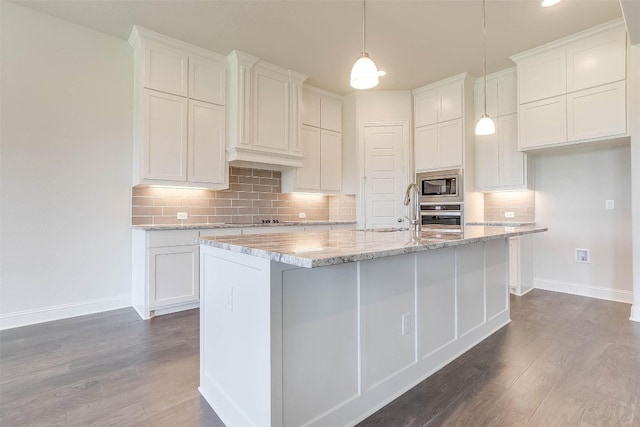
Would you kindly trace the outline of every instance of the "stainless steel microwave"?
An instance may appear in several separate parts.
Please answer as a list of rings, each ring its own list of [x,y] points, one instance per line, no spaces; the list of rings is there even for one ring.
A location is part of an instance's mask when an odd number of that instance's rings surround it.
[[[458,169],[454,170],[450,170],[434,172],[420,173],[416,174],[416,182],[420,189],[421,203],[463,203],[463,188],[462,171]]]

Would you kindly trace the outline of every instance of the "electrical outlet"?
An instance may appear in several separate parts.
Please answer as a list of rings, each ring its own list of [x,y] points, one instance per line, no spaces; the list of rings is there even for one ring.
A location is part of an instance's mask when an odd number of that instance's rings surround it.
[[[177,212],[177,219],[182,220],[184,220],[188,219],[188,213],[186,212]]]
[[[407,335],[412,333],[413,331],[413,327],[412,316],[410,313],[406,313],[402,315],[402,336]]]
[[[607,200],[606,199],[605,204],[606,209],[611,210],[615,209],[615,201],[613,200]]]
[[[233,286],[229,286],[226,290],[225,301],[225,308],[230,311],[233,312]]]
[[[590,263],[590,250],[588,249],[575,249],[575,262],[580,263]]]
[[[514,212],[505,212],[505,218],[514,218],[515,216]]]
[[[300,212],[298,215],[299,219],[305,219],[306,217],[306,213],[304,212]]]

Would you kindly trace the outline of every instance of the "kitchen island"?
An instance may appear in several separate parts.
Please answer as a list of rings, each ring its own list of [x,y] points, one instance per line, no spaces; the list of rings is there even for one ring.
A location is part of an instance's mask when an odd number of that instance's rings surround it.
[[[544,231],[534,226],[512,228],[467,226],[462,233],[446,233],[387,230],[347,230],[269,235],[201,237],[200,392],[227,426],[342,426],[353,425],[412,387],[509,322],[508,265],[507,238]]]

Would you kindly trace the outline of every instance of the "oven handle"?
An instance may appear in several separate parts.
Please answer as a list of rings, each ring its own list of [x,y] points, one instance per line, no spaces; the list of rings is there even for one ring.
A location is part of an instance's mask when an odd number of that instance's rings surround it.
[[[422,211],[420,216],[440,216],[447,217],[445,216],[455,217],[459,217],[461,216],[461,212],[457,211],[427,211],[429,212]]]

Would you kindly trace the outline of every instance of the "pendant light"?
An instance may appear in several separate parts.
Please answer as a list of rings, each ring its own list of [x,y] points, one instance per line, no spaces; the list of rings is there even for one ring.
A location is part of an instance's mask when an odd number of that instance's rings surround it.
[[[481,117],[476,126],[475,133],[477,135],[488,135],[495,134],[495,125],[493,121],[487,113],[486,102],[487,104],[486,86],[487,88],[486,55],[486,0],[483,0],[482,7],[483,5],[483,58],[484,80],[484,113]]]
[[[365,49],[366,25],[366,5],[365,0],[363,0],[363,21],[362,38],[363,36],[362,52],[360,57],[354,65],[351,72],[350,81],[351,86],[356,89],[369,89],[378,85],[379,81],[379,77],[386,74],[382,71],[379,72],[374,62],[370,59],[368,54]]]

